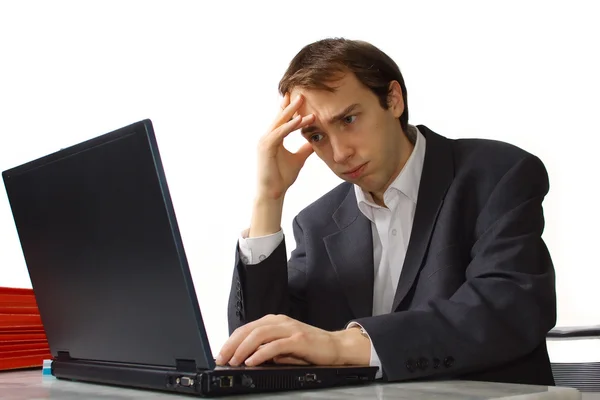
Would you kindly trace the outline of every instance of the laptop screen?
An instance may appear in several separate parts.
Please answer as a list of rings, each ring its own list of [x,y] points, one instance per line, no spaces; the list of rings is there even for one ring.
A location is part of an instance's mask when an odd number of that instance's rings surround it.
[[[71,358],[89,360],[175,367],[177,360],[193,360],[198,368],[215,368],[175,217],[151,122],[145,120],[4,172],[3,177],[26,263],[52,353],[68,352]]]

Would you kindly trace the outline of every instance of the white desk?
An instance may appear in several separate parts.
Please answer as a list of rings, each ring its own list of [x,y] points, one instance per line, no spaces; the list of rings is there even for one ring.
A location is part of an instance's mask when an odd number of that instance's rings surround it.
[[[460,381],[438,381],[440,382],[379,383],[363,386],[303,391],[283,392],[271,394],[234,396],[223,397],[223,399],[254,399],[258,398],[275,399],[304,399],[308,398],[329,399],[346,399],[350,398],[371,399],[425,399],[466,400],[495,399],[528,400],[538,399],[575,400],[581,399],[580,393],[576,389],[552,387]],[[41,370],[26,370],[28,371],[0,372],[0,398],[4,400],[47,399],[63,400],[86,399],[93,400],[124,399],[177,399],[194,398],[193,396],[124,388],[85,383],[58,380],[53,377],[42,376]]]

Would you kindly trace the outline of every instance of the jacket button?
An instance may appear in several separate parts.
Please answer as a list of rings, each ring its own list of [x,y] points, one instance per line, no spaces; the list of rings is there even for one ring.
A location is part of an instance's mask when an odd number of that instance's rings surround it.
[[[429,364],[428,359],[423,357],[419,359],[417,365],[421,370],[424,370],[428,368]]]
[[[444,359],[444,365],[446,368],[450,368],[454,363],[454,358],[450,356],[449,356]]]
[[[433,367],[434,369],[438,369],[440,366],[440,359],[436,358],[433,358]]]
[[[236,310],[236,311],[235,313],[238,318],[242,317],[241,316],[241,314],[240,310]]]
[[[406,366],[407,370],[411,372],[415,372],[416,369],[415,362],[413,359],[408,359],[406,363]]]

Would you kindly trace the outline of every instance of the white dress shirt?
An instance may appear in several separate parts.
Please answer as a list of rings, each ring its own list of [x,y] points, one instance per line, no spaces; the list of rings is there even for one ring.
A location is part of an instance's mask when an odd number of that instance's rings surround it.
[[[359,186],[354,185],[355,192],[359,209],[371,222],[372,228],[374,271],[373,316],[390,313],[409,242],[414,216],[425,154],[426,140],[415,126],[408,127],[416,137],[415,147],[401,172],[384,193],[385,208],[374,203],[371,194],[362,190]],[[248,238],[248,228],[242,232],[239,240],[240,256],[246,265],[258,264],[271,254],[283,240],[283,234],[282,230],[274,234],[256,238]],[[379,367],[376,379],[382,376],[381,362],[371,341],[371,350],[370,365]],[[347,328],[357,325],[350,323]]]

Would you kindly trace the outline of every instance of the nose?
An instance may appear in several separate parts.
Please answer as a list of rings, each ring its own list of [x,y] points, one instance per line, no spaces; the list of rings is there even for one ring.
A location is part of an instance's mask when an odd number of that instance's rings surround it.
[[[339,164],[343,164],[352,156],[354,152],[352,147],[344,140],[339,138],[332,135],[330,139],[331,144],[333,153],[333,158],[335,162]]]

